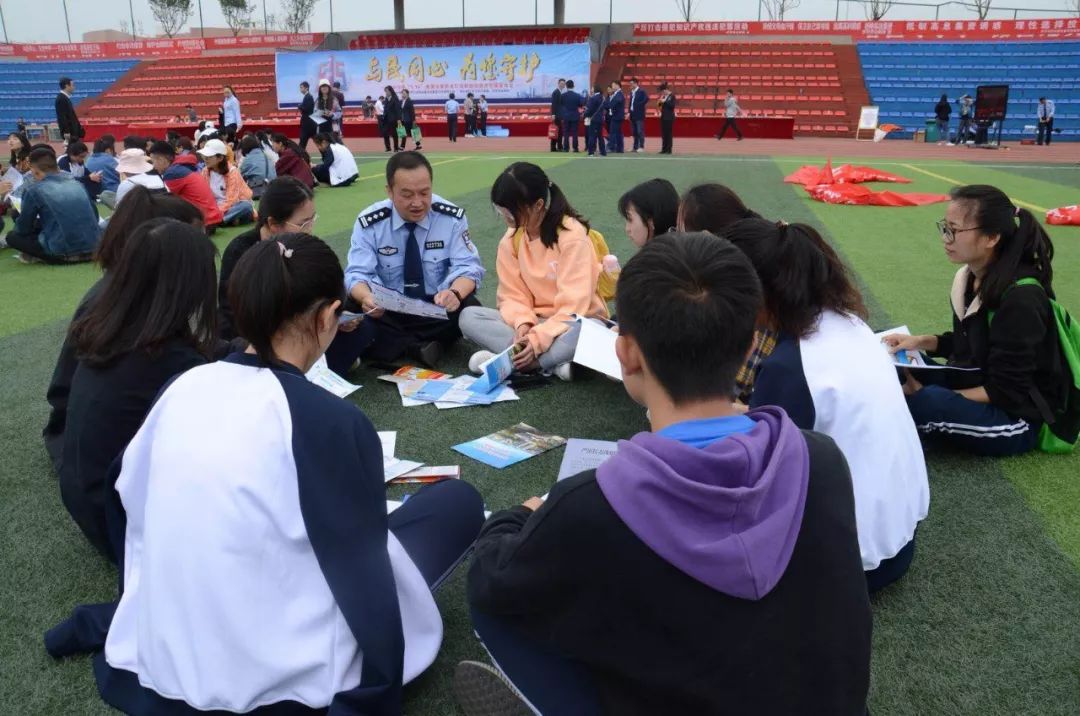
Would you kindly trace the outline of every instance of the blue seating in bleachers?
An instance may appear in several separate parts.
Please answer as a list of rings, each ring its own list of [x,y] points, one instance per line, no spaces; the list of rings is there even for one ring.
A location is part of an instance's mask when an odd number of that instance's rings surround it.
[[[55,99],[59,89],[58,80],[63,76],[71,77],[75,81],[76,89],[72,100],[76,105],[85,98],[96,96],[105,90],[138,63],[138,59],[124,60],[61,62],[3,62],[0,66],[0,130],[5,134],[14,130],[20,116],[29,124],[55,124]]]
[[[942,94],[947,94],[954,109],[951,122],[954,132],[958,123],[957,97],[966,93],[974,97],[977,85],[1006,83],[1010,86],[1008,114],[1002,129],[1002,138],[1012,141],[1035,136],[1024,127],[1037,124],[1037,98],[1045,96],[1056,102],[1055,129],[1054,141],[1067,140],[1080,141],[1080,41],[1037,42],[1003,41],[999,42],[866,42],[857,44],[864,77],[872,103],[880,107],[879,122],[903,125],[905,132],[894,132],[890,137],[911,137],[913,131],[924,127],[926,120],[935,118],[933,109]]]

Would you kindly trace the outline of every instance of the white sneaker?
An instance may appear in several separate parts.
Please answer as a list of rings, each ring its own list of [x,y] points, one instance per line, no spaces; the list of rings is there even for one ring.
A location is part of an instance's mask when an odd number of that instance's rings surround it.
[[[556,376],[564,382],[573,382],[573,372],[571,363],[567,362],[556,366],[552,372]]]
[[[643,153],[644,151],[644,149],[643,148],[639,148],[633,151],[635,151],[635,153]]]
[[[480,366],[485,362],[496,355],[495,353],[486,350],[482,350],[473,354],[469,359],[468,368],[471,373],[478,375],[482,373]]]
[[[6,239],[6,234],[0,234],[0,249],[8,248],[8,245]]]

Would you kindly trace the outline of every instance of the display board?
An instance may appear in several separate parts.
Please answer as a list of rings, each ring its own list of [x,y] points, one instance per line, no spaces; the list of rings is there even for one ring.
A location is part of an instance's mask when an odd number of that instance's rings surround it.
[[[340,83],[348,106],[360,105],[366,96],[381,97],[384,86],[391,85],[398,92],[408,88],[414,103],[444,103],[452,91],[461,102],[470,91],[476,96],[484,94],[489,101],[539,102],[548,99],[560,78],[574,80],[579,92],[587,95],[590,70],[590,47],[588,43],[565,44],[438,47],[295,53],[277,53],[276,58],[277,101],[280,108],[295,107],[299,100],[299,83],[307,80],[314,94],[321,78]]]

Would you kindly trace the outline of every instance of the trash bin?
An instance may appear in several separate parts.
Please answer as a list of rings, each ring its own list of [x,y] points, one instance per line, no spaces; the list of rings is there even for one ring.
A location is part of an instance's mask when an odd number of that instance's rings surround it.
[[[926,120],[925,137],[925,142],[930,143],[936,143],[940,140],[937,123],[935,119]]]

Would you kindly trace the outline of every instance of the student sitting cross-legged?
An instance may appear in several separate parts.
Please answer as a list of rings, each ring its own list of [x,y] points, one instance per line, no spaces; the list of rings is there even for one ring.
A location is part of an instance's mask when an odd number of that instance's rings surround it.
[[[255,220],[255,210],[252,202],[253,194],[238,168],[227,159],[228,147],[221,139],[210,139],[198,153],[207,164],[202,174],[209,186],[222,216],[221,224],[225,226],[233,226],[251,223]]]
[[[1016,207],[1002,191],[992,186],[974,185],[955,188],[944,220],[938,223],[948,261],[961,265],[951,287],[952,331],[937,335],[884,337],[891,350],[920,350],[946,359],[949,365],[981,369],[973,373],[941,371],[940,385],[922,384],[929,377],[908,375],[904,388],[912,415],[919,431],[976,454],[998,456],[1020,454],[1036,447],[1043,424],[1063,416],[1072,374],[1064,360],[1049,298],[1054,298],[1052,262],[1054,250],[1050,237],[1030,211]]]
[[[94,257],[103,274],[108,275],[118,266],[127,241],[143,223],[156,218],[171,218],[203,230],[202,214],[195,206],[180,198],[166,194],[154,194],[142,186],[131,189],[123,202],[119,202],[104,231]],[[50,415],[42,434],[57,476],[62,474],[63,450],[68,401],[75,372],[78,364],[75,345],[69,333],[65,338],[45,397],[50,406]],[[73,315],[72,323],[81,318],[90,306],[101,294],[105,284],[104,276],[92,285],[80,301]]]
[[[186,200],[199,208],[203,213],[206,230],[212,233],[224,218],[207,180],[197,168],[198,159],[196,154],[182,154],[178,156],[174,148],[167,142],[159,141],[152,146],[149,154],[150,160],[156,172],[160,174],[169,192]]]
[[[100,235],[98,210],[80,182],[70,174],[59,171],[55,153],[45,148],[37,148],[30,153],[29,161],[35,182],[22,194],[20,212],[13,229],[6,237],[7,246],[20,251],[20,259],[27,263],[33,262],[62,263],[90,260]]]
[[[571,364],[581,324],[572,320],[572,313],[587,318],[608,319],[608,308],[597,292],[601,269],[594,245],[588,235],[589,225],[572,207],[559,187],[535,164],[520,162],[511,165],[495,180],[490,198],[509,228],[499,244],[496,263],[498,276],[497,309],[470,307],[462,311],[461,328],[463,335],[484,349],[469,361],[473,371],[485,359],[514,345],[522,347],[513,358],[515,369],[523,372],[539,370],[553,373],[564,380],[572,380]]]
[[[800,430],[780,407],[765,407],[740,415],[731,402],[734,376],[750,345],[761,300],[760,283],[747,257],[726,241],[700,233],[657,236],[627,263],[618,282],[616,303],[621,327],[616,349],[629,395],[649,408],[651,430],[619,443],[618,452],[600,467],[556,483],[548,497],[495,513],[481,531],[468,577],[468,596],[475,629],[501,673],[476,662],[463,662],[455,675],[455,692],[467,715],[523,713],[522,699],[541,714],[865,714],[869,677],[871,613],[859,554],[850,474],[842,453],[828,436]]]
[[[373,425],[357,407],[304,378],[333,338],[344,298],[343,273],[335,252],[318,238],[294,233],[254,246],[238,263],[229,288],[239,331],[252,345],[247,351],[184,373],[163,390],[116,467],[115,489],[110,491],[110,533],[120,548],[122,584],[119,603],[78,608],[72,619],[46,634],[46,647],[54,657],[103,648],[94,665],[100,694],[109,705],[133,715],[220,713],[295,714],[400,714],[403,685],[431,665],[441,644],[442,623],[432,592],[451,572],[472,544],[483,521],[481,496],[467,483],[453,479],[423,488],[388,517],[381,446]]]
[[[315,136],[315,144],[322,156],[322,163],[311,169],[312,173],[319,182],[335,187],[343,187],[351,185],[358,177],[358,169],[356,161],[350,150],[342,144],[335,141],[334,136],[329,132],[321,132]]]
[[[890,358],[865,321],[866,311],[860,294],[841,259],[812,227],[750,218],[728,226],[721,234],[747,255],[760,277],[765,301],[757,323],[777,333],[776,347],[761,363],[749,407],[779,405],[799,427],[828,434],[842,450],[851,470],[862,563],[872,593],[899,578],[907,571],[914,553],[916,527],[927,515],[929,500],[928,478],[922,448]]]
[[[114,562],[119,555],[107,538],[106,505],[110,491],[109,467],[138,429],[160,389],[175,375],[207,361],[212,356],[216,280],[214,262],[216,250],[204,233],[190,224],[170,219],[152,219],[136,228],[126,242],[117,264],[107,273],[100,290],[70,329],[70,340],[78,360],[67,399],[62,460],[59,471],[60,493],[66,508],[91,543]]]

